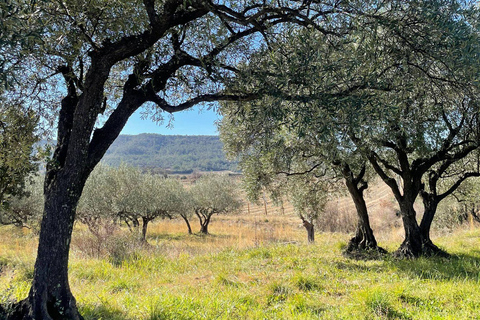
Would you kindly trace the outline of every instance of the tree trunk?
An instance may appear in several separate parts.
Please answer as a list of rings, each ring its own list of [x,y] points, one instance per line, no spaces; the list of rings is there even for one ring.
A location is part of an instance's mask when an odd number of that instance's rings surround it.
[[[307,232],[308,240],[309,243],[313,243],[315,241],[314,230],[314,224],[310,221],[306,220],[301,214],[300,217],[302,219],[303,225],[305,228]]]
[[[204,234],[208,234],[208,224],[207,220],[205,221],[203,221],[205,222],[201,224],[200,233]]]
[[[403,203],[400,203],[402,217],[405,233],[405,238],[403,242],[394,254],[395,257],[400,258],[415,258],[423,255],[423,239],[421,231],[416,219],[416,213],[413,207],[413,202],[404,201]]]
[[[70,290],[68,279],[68,263],[70,243],[75,216],[75,209],[81,194],[84,178],[73,175],[68,176],[64,173],[63,177],[58,177],[45,187],[45,205],[39,240],[37,259],[35,265],[33,282],[28,298],[17,304],[7,319],[12,320],[28,319],[43,320],[76,320],[83,319],[78,312],[75,299]]]
[[[353,251],[374,250],[378,249],[377,242],[374,235],[369,222],[368,210],[362,194],[359,194],[358,192],[350,193],[355,205],[358,219],[357,225],[356,232],[355,236],[350,240],[347,247],[347,251]]]
[[[192,234],[192,229],[188,219],[186,216],[181,215],[181,216],[184,220],[186,223],[188,230],[188,234]]]
[[[211,217],[212,213],[208,212],[201,212],[199,211],[203,209],[196,209],[195,212],[199,220],[200,224],[200,233],[204,234],[208,234],[208,227]]]
[[[314,226],[315,225],[311,223],[310,222],[308,226],[306,226],[307,231],[308,241],[310,243],[314,243],[315,239]]]
[[[147,233],[148,223],[152,220],[144,217],[142,217],[142,230],[141,241],[145,243],[147,242],[146,239],[146,235]]]
[[[449,257],[449,254],[436,246],[430,239],[430,231],[433,220],[438,206],[439,200],[434,195],[426,193],[422,193],[422,197],[424,206],[424,214],[421,221],[420,226],[420,230],[422,235],[424,255],[429,256],[434,256]]]
[[[360,188],[358,185],[363,175],[354,180],[353,173],[348,166],[345,165],[343,169],[343,173],[348,191],[355,205],[358,219],[355,236],[351,238],[344,253],[347,255],[365,251],[376,251],[382,253],[386,253],[386,250],[378,246],[376,239],[370,226],[369,219],[368,210],[363,196],[363,192],[368,186],[365,181]]]

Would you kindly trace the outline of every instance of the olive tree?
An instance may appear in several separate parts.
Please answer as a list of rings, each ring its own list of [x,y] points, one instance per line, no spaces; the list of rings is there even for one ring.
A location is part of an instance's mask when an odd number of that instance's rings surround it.
[[[240,208],[242,203],[239,197],[239,191],[235,181],[227,175],[213,174],[201,176],[189,190],[193,201],[193,208],[196,216],[198,217],[200,225],[200,232],[204,234],[208,234],[208,227],[214,214],[224,214],[233,212]]]
[[[92,173],[87,181],[77,210],[79,220],[87,225],[89,229],[95,236],[99,237],[109,229],[113,231],[113,226],[119,220],[125,222],[132,230],[142,225],[140,237],[141,241],[146,242],[146,236],[149,223],[158,218],[173,218],[190,209],[188,195],[182,184],[177,179],[164,178],[163,176],[142,172],[139,168],[123,165],[117,168],[99,165]]]
[[[328,201],[331,200],[334,193],[334,188],[332,183],[322,177],[318,178],[313,176],[294,176],[286,182],[288,190],[287,193],[295,210],[299,216],[307,232],[307,236],[308,242],[313,243],[315,240],[315,225],[318,218],[323,212]]]
[[[260,3],[256,1],[229,2],[210,0],[148,0],[128,2],[104,0],[84,1],[25,1],[15,0],[10,3],[10,10],[23,12],[22,19],[27,30],[35,30],[38,36],[30,42],[16,42],[9,52],[15,56],[19,45],[22,50],[22,79],[9,88],[9,95],[30,96],[29,102],[49,114],[57,115],[57,144],[45,176],[45,204],[32,285],[28,298],[15,306],[9,317],[31,319],[81,319],[68,283],[68,255],[77,205],[87,178],[120,132],[131,115],[142,106],[153,113],[154,120],[161,121],[163,117],[162,111],[170,113],[184,110],[203,102],[250,99],[252,95],[237,95],[224,93],[217,80],[234,75],[237,64],[246,60],[251,52],[257,50],[271,27],[290,21],[306,24],[313,20],[326,20],[325,16],[336,12],[336,1],[319,4],[288,0]]]
[[[37,174],[26,177],[25,186],[22,193],[17,195],[8,197],[4,206],[0,210],[0,224],[7,225],[11,224],[16,226],[29,228],[37,232],[39,231],[39,226],[43,210],[43,177]]]
[[[381,23],[387,56],[381,59],[388,59],[392,67],[381,76],[391,73],[387,78],[392,89],[378,93],[370,104],[382,106],[383,114],[360,121],[360,126],[353,127],[348,133],[349,137],[362,151],[380,177],[391,189],[400,207],[405,231],[405,240],[395,254],[400,257],[415,257],[421,255],[447,255],[432,243],[426,231],[431,225],[425,225],[425,232],[421,231],[413,205],[420,192],[424,189],[424,182],[428,172],[433,174],[437,167],[443,172],[442,167],[465,157],[479,146],[477,125],[479,92],[478,81],[479,65],[477,57],[480,51],[476,29],[478,11],[473,4],[465,6],[459,3],[437,1],[425,3],[421,8],[416,4],[402,9],[397,16],[387,16]],[[400,25],[404,34],[394,41]],[[426,214],[426,218],[433,219],[433,214]]]
[[[0,156],[0,210],[9,206],[9,198],[17,196],[20,197],[25,193],[25,183],[28,177],[33,174],[38,170],[37,156],[33,145],[39,141],[39,136],[34,132],[39,119],[33,111],[14,107],[7,102],[0,98],[0,147],[1,151]]]
[[[117,214],[115,207],[115,200],[118,190],[114,178],[116,174],[115,168],[100,164],[94,170],[87,180],[81,197],[78,204],[77,211],[77,219],[82,223],[86,225],[88,229],[96,238],[98,246],[101,246],[114,232],[117,228],[115,221]],[[98,248],[99,253],[101,248]]]
[[[434,1],[416,1],[407,3],[386,2],[370,7],[366,5],[364,14],[352,15],[349,21],[354,28],[342,37],[295,30],[276,45],[245,67],[242,80],[234,83],[230,90],[243,91],[252,86],[263,92],[263,98],[243,104],[229,103],[224,113],[230,121],[227,140],[234,154],[243,153],[254,161],[259,154],[271,163],[282,162],[285,171],[290,172],[293,164],[303,161],[313,171],[321,164],[311,160],[320,154],[325,161],[339,166],[345,178],[356,190],[354,200],[360,198],[367,185],[362,181],[367,160],[373,169],[392,190],[400,206],[405,232],[405,240],[396,253],[399,257],[415,257],[420,255],[443,254],[441,250],[422,237],[413,204],[422,189],[425,174],[436,165],[464,157],[479,147],[476,134],[478,90],[478,10],[473,3]],[[271,177],[272,166],[255,165],[267,173],[256,177]],[[352,167],[352,155],[358,155],[362,160]],[[356,208],[365,207],[363,201],[356,201]],[[303,150],[297,147],[305,143]],[[270,150],[279,150],[276,155]]]
[[[244,91],[253,86],[264,93],[263,98],[243,103],[223,102],[220,110],[223,116],[219,128],[228,156],[232,158],[239,158],[248,194],[254,200],[264,186],[275,193],[283,178],[304,176],[307,181],[313,176],[334,179],[343,178],[357,210],[358,221],[356,235],[350,240],[347,250],[380,250],[371,228],[363,193],[368,187],[368,180],[373,171],[356,146],[348,138],[344,130],[351,122],[351,117],[343,105],[355,99],[349,97],[366,85],[362,81],[370,81],[357,76],[361,63],[360,58],[356,59],[355,44],[350,38],[333,34],[323,35],[315,31],[294,29],[286,36],[271,44],[268,50],[252,57],[251,64],[242,67],[243,74],[229,88],[235,91]],[[371,87],[381,90],[381,85],[372,83]],[[369,72],[361,70],[363,76]]]
[[[143,174],[141,181],[141,185],[139,185],[137,190],[138,196],[136,200],[135,211],[142,220],[142,241],[146,241],[146,236],[148,223],[158,218],[168,218],[172,219],[178,215],[182,215],[183,212],[190,210],[187,193],[183,186],[177,179],[165,178],[158,175],[147,174]]]

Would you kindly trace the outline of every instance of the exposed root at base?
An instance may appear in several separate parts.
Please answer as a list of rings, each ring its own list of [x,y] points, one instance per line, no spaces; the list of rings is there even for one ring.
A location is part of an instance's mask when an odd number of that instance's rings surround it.
[[[83,320],[85,319],[81,316],[76,308],[69,308],[65,310],[58,310],[52,306],[47,306],[47,303],[43,302],[42,307],[34,311],[34,309],[31,303],[28,298],[13,304],[10,308],[4,309],[4,316],[0,318],[0,319],[13,320]],[[0,307],[0,316],[2,316],[2,307]]]
[[[375,246],[377,247],[363,248],[350,248],[350,247],[343,251],[342,254],[344,257],[356,260],[379,260],[383,259],[388,252],[384,249],[381,247]]]
[[[415,248],[407,242],[402,243],[402,245],[393,253],[393,257],[397,259],[414,259],[420,257],[435,257],[450,258],[450,254],[439,248],[434,244],[430,241],[427,241],[421,245],[420,248]]]

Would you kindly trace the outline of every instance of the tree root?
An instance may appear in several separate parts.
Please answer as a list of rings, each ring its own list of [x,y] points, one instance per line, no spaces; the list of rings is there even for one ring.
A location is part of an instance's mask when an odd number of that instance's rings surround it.
[[[452,256],[446,252],[435,245],[431,240],[428,240],[423,243],[423,256],[430,257],[436,257],[449,258]]]
[[[341,254],[346,257],[357,260],[376,260],[381,259],[384,255],[388,253],[385,249],[377,245],[375,241],[371,241],[359,240],[356,236],[349,241],[349,243],[346,248]]]
[[[29,298],[18,302],[5,310],[4,311],[5,316],[1,319],[5,318],[7,320],[85,320],[79,313],[75,305],[67,307],[53,304],[54,303],[47,303],[46,300],[35,297],[41,301],[37,301],[37,305],[32,304]],[[2,316],[2,310],[0,306],[0,316]]]
[[[414,259],[420,257],[438,257],[449,258],[450,256],[448,253],[439,248],[429,240],[423,241],[421,245],[416,244],[414,247],[409,241],[404,241],[397,251],[393,252],[393,257],[399,259]]]

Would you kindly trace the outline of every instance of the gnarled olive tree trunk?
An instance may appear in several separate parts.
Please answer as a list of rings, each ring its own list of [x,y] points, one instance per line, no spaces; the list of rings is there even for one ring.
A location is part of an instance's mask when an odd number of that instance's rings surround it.
[[[311,218],[310,221],[300,214],[300,217],[302,221],[302,223],[305,228],[307,232],[307,238],[309,243],[314,243],[315,239],[314,224]]]
[[[377,242],[370,225],[368,211],[363,193],[368,187],[368,183],[363,179],[365,174],[366,166],[363,165],[358,176],[355,176],[349,165],[343,162],[342,167],[342,174],[344,178],[346,186],[353,201],[354,202],[358,218],[355,236],[351,238],[345,250],[345,254],[366,251],[376,251],[382,253],[387,253],[384,249],[378,246]]]
[[[34,278],[28,299],[18,306],[22,309],[19,314],[28,315],[26,318],[18,317],[18,319],[83,319],[77,311],[75,299],[71,293],[68,278],[68,262],[71,236],[75,217],[75,209],[81,194],[81,180],[86,180],[85,176],[78,179],[54,179],[51,184],[45,186],[45,203],[44,216],[41,226],[37,259],[35,265]]]

